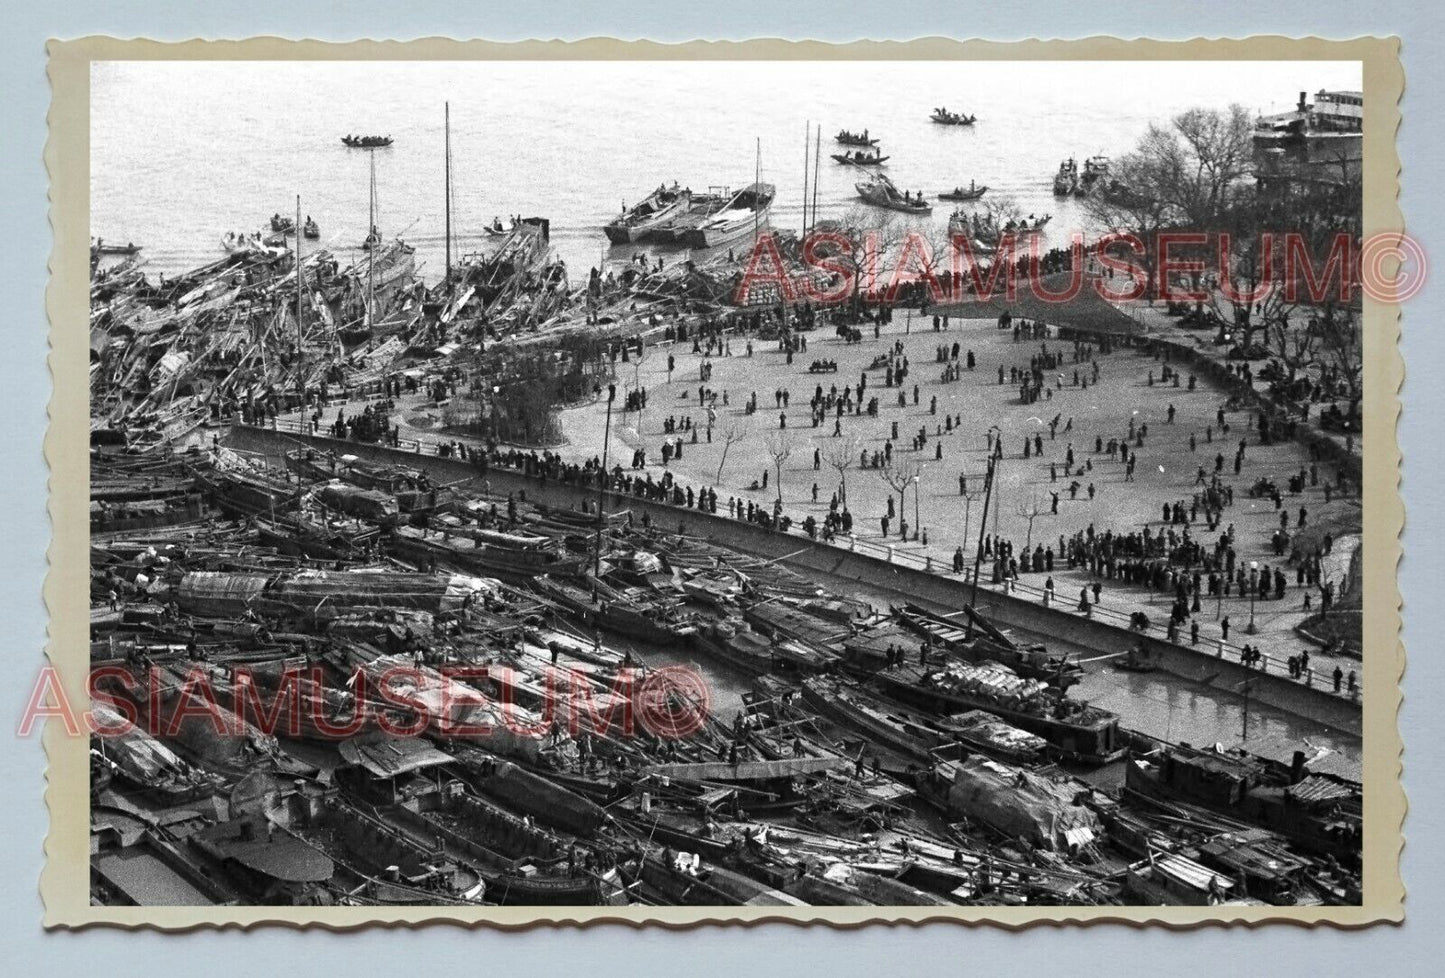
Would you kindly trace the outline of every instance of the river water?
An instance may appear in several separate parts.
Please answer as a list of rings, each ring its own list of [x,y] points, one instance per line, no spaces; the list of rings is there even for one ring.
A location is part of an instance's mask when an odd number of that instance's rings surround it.
[[[899,187],[929,195],[974,180],[991,188],[985,201],[1009,197],[1023,213],[1054,213],[1048,234],[1056,242],[1081,224],[1078,203],[1052,197],[1051,178],[1062,158],[1123,154],[1149,126],[1191,106],[1223,107],[1235,102],[1260,113],[1287,109],[1301,90],[1361,87],[1357,63],[701,62],[103,62],[92,68],[91,169],[93,235],[141,244],[152,271],[174,273],[215,259],[226,231],[256,230],[274,213],[294,214],[296,194],[321,227],[320,245],[347,259],[357,255],[368,217],[368,152],[345,149],[339,138],[349,133],[392,134],[396,145],[376,153],[380,230],[413,243],[429,280],[444,271],[444,103],[450,101],[453,172],[453,231],[458,251],[477,246],[482,224],[514,214],[545,216],[575,283],[606,254],[601,224],[665,180],[697,188],[750,183],[760,149],[762,178],[779,187],[772,222],[797,229],[802,221],[805,130],[809,121],[823,125],[823,157],[817,195],[820,217],[840,217],[856,205],[857,170],[829,160],[837,129],[870,130],[890,157],[886,171]],[[936,105],[978,116],[973,128],[935,126],[928,115]],[[931,221],[945,226],[952,205],[939,201]]]

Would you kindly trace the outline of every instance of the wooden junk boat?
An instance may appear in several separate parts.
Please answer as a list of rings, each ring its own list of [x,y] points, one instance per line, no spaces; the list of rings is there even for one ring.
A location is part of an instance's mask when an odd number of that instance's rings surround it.
[[[855,184],[855,188],[863,201],[874,206],[910,214],[925,215],[932,213],[932,205],[920,195],[914,198],[906,192],[899,192],[891,180],[881,174],[876,174],[871,180]]]
[[[692,193],[684,206],[662,221],[651,226],[647,234],[647,240],[655,243],[677,245],[683,244],[691,231],[724,209],[730,200],[730,195],[722,188],[710,188],[708,193]]]
[[[1318,854],[1333,856],[1347,866],[1359,865],[1361,849],[1361,785],[1333,775],[1310,773],[1303,752],[1296,753],[1289,767],[1249,755],[1166,745],[1147,755],[1131,757],[1126,766],[1125,790],[1128,795],[1156,803],[1197,805],[1277,832],[1299,847]]]
[[[388,147],[393,144],[392,136],[360,135],[346,135],[341,140],[345,146],[352,148],[375,148]]]
[[[545,574],[561,577],[576,577],[585,572],[587,561],[585,557],[571,556],[561,551],[552,539],[471,527],[442,529],[398,525],[389,540],[389,549],[402,559],[422,567],[431,565],[506,579],[527,581]]]
[[[879,696],[861,686],[822,676],[811,676],[802,682],[803,700],[827,720],[858,731],[913,760],[927,764],[940,759],[956,759],[965,752],[981,753],[1015,763],[1036,764],[1044,758],[1048,745],[1044,738],[1016,728],[983,711],[971,711],[955,716],[932,716],[912,711],[903,705]]]
[[[1054,750],[1069,759],[1087,763],[1103,764],[1123,756],[1126,750],[1119,731],[1117,714],[1069,698],[1038,680],[1024,679],[1002,667],[951,662],[939,670],[909,664],[875,673],[874,681],[887,695],[948,715],[980,709],[1047,740]]]
[[[972,608],[966,606],[964,611],[969,623],[961,623],[949,617],[935,614],[911,603],[892,610],[904,625],[924,635],[951,655],[972,663],[993,662],[1006,666],[1021,677],[1036,679],[1063,690],[1079,682],[1084,673],[1082,667],[1061,654],[1052,654],[1041,644],[1019,645]]]
[[[603,230],[609,241],[615,244],[631,243],[647,240],[654,229],[684,212],[692,197],[690,189],[681,189],[675,181],[671,187],[660,186],[643,200],[630,208],[625,208],[619,216],[604,226]]]
[[[761,182],[752,184],[731,196],[720,210],[688,229],[680,236],[681,243],[694,248],[714,248],[729,244],[751,233],[766,220],[776,194],[775,185]]]

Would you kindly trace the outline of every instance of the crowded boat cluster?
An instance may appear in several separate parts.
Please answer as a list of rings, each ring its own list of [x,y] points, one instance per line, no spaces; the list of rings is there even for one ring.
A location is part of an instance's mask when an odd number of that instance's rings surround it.
[[[93,898],[103,902],[374,904],[812,905],[1337,903],[1358,897],[1360,786],[1299,754],[1287,762],[1149,740],[1069,693],[1081,667],[1042,646],[1019,643],[971,608],[956,616],[915,604],[879,609],[763,559],[655,524],[648,510],[595,513],[529,501],[527,484],[546,484],[536,457],[496,451],[472,459],[477,477],[444,485],[421,470],[298,446],[278,459],[202,446],[101,451],[92,472],[92,663],[105,705],[93,744]],[[679,664],[702,659],[753,677],[736,710],[711,709],[703,680]]]
[[[345,447],[399,443],[388,405],[405,390],[476,384],[461,358],[538,347],[556,353],[578,335],[640,336],[655,328],[657,305],[691,310],[711,343],[738,327],[759,331],[772,315],[724,306],[730,265],[665,270],[639,263],[573,291],[546,246],[545,221],[519,221],[487,254],[466,259],[443,287],[425,288],[402,245],[345,269],[323,251],[296,265],[290,253],[251,249],[184,276],[152,283],[135,264],[97,272],[92,288],[91,650],[103,728],[92,738],[93,899],[106,903],[809,905],[1348,903],[1359,899],[1361,794],[1357,775],[1300,753],[1284,759],[1153,740],[1070,693],[1083,668],[1071,657],[1013,637],[982,613],[915,602],[882,608],[766,559],[654,518],[654,492],[594,498],[604,464],[564,465],[557,456],[492,444],[447,458],[462,474],[445,480],[400,453],[367,461]],[[285,451],[267,456],[222,444],[228,426],[269,425],[288,412],[303,420]],[[747,676],[739,702],[720,708],[698,665]],[[373,401],[324,431],[320,411],[340,389]],[[550,482],[578,490],[571,507],[538,499]],[[696,513],[716,513],[714,500],[677,500]],[[330,450],[310,434],[345,437]]]

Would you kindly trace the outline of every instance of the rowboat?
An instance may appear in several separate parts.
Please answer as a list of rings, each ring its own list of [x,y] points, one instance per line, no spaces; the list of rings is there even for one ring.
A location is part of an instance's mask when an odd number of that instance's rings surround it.
[[[93,255],[114,255],[125,256],[137,254],[142,247],[129,242],[123,245],[104,243],[103,239],[97,239],[91,250]]]
[[[393,138],[389,136],[370,136],[348,135],[342,138],[342,143],[351,148],[376,148],[392,146]]]
[[[830,156],[838,163],[860,166],[874,166],[881,165],[890,158],[876,152],[872,154],[866,154],[860,151],[837,153]]]
[[[860,146],[864,147],[873,146],[880,141],[876,138],[870,138],[866,129],[860,133],[854,133],[847,130],[840,130],[835,139],[839,144],[850,146]]]
[[[934,123],[952,126],[972,126],[976,120],[976,116],[947,111],[948,109],[940,107],[934,109],[930,118]]]
[[[900,193],[892,182],[879,173],[869,181],[857,183],[855,187],[861,199],[874,206],[906,213],[925,215],[932,213],[932,205],[921,196],[913,197],[906,192]]]
[[[987,185],[977,186],[972,180],[968,189],[957,187],[950,191],[945,191],[938,194],[940,200],[959,202],[964,202],[977,200],[983,196],[989,189]]]

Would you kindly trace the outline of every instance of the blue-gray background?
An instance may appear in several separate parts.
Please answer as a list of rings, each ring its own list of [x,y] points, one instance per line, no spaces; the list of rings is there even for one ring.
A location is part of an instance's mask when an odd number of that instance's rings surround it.
[[[780,925],[677,933],[609,928],[505,935],[445,928],[336,935],[278,930],[174,937],[106,931],[45,935],[36,890],[47,820],[42,800],[44,759],[38,737],[10,742],[45,640],[45,611],[39,596],[49,532],[42,441],[50,392],[43,296],[50,243],[43,150],[49,94],[42,46],[47,38],[103,34],[172,40],[270,35],[332,39],[484,36],[499,40],[607,35],[670,41],[778,36],[838,41],[942,35],[999,39],[1112,35],[1187,38],[1273,33],[1341,38],[1368,34],[1401,36],[1407,83],[1400,143],[1406,224],[1433,257],[1444,256],[1445,140],[1439,139],[1445,72],[1444,19],[1437,4],[1365,4],[1330,0],[1181,3],[1106,2],[952,3],[947,0],[839,3],[733,0],[704,7],[689,0],[494,5],[440,0],[308,3],[274,0],[204,4],[71,0],[61,7],[5,0],[0,29],[0,231],[5,259],[0,266],[0,452],[0,512],[6,513],[0,593],[8,681],[0,683],[0,786],[0,943],[7,973],[165,974],[223,970],[248,974],[318,971],[335,974],[596,975],[680,972],[689,978],[740,977],[769,972],[890,975],[904,973],[1199,974],[1401,975],[1440,974],[1445,896],[1441,850],[1445,793],[1442,789],[1441,648],[1430,638],[1445,630],[1441,549],[1425,541],[1445,539],[1438,478],[1445,460],[1445,387],[1438,379],[1445,350],[1440,283],[1432,281],[1405,310],[1403,350],[1408,367],[1400,432],[1408,522],[1401,576],[1410,662],[1401,724],[1406,744],[1405,781],[1411,804],[1404,861],[1408,924],[1355,933],[1280,928],[1176,933],[1104,927],[1007,933],[942,926],[837,932]]]

